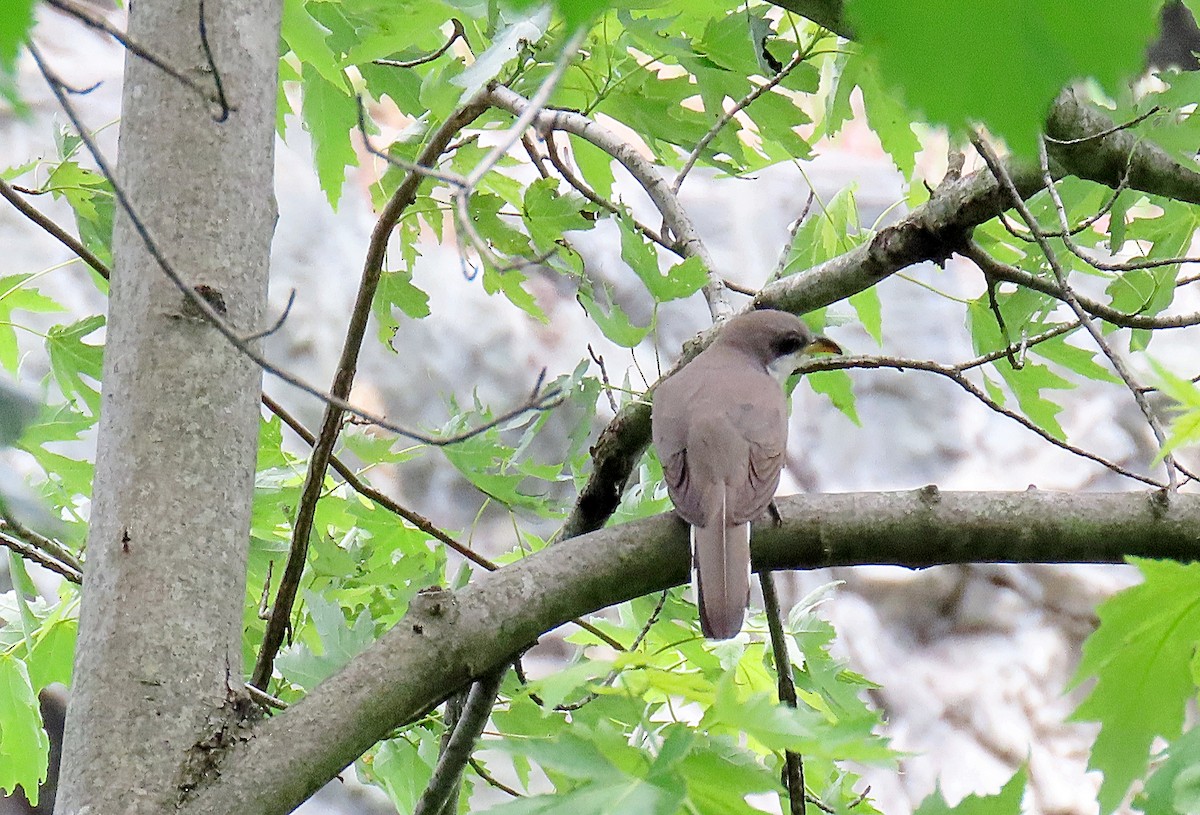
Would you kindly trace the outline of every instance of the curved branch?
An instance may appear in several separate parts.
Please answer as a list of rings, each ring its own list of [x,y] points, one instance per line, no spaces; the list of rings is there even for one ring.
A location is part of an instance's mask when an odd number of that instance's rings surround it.
[[[219,781],[197,789],[195,798],[180,807],[179,813],[290,811],[397,725],[409,722],[468,681],[493,671],[541,634],[573,617],[686,581],[689,561],[686,527],[671,515],[663,515],[560,542],[477,580],[434,606],[416,605],[402,621],[299,703],[256,725],[223,754]],[[755,569],[787,569],[875,563],[912,567],[971,562],[1120,563],[1129,555],[1190,560],[1200,555],[1200,496],[1165,497],[1162,492],[1068,494],[1031,490],[1009,493],[944,493],[928,488],[900,493],[856,493],[796,496],[779,501],[782,524],[760,523],[754,529],[753,550]]]
[[[1000,261],[987,254],[977,243],[971,241],[959,254],[973,261],[987,277],[1023,286],[1065,301],[1064,291],[1056,282],[1033,274]],[[1196,312],[1174,316],[1154,316],[1123,312],[1081,295],[1074,294],[1080,305],[1091,315],[1111,324],[1123,327],[1154,330],[1189,327],[1200,324],[1200,312]]]
[[[661,175],[657,167],[645,158],[632,146],[587,116],[573,111],[545,109],[529,119],[531,126],[541,131],[560,130],[588,141],[613,157],[628,171],[645,191],[663,217],[665,228],[677,238],[679,250],[685,257],[698,257],[708,273],[708,282],[703,291],[714,316],[729,316],[733,310],[725,300],[725,286],[714,262],[691,219],[681,205],[668,182]],[[514,115],[523,116],[529,108],[529,101],[503,85],[491,84],[483,95],[487,102]]]

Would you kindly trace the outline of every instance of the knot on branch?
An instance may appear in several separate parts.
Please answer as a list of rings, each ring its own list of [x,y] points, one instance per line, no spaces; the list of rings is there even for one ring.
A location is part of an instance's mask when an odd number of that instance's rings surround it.
[[[453,622],[458,613],[457,601],[452,590],[437,585],[419,591],[410,604],[409,611],[409,616],[414,617],[413,631],[420,634],[422,630],[419,618],[430,620],[444,619]]]
[[[949,257],[967,247],[971,236],[971,229],[948,224],[935,226],[912,220],[905,220],[881,230],[871,241],[868,252],[872,268],[878,269],[877,275],[881,277],[891,273],[897,268],[928,260],[943,268]]]

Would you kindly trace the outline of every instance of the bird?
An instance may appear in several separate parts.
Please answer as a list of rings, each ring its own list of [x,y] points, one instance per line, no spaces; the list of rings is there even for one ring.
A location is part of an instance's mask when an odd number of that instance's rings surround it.
[[[762,309],[737,315],[725,321],[716,340],[689,363],[657,386],[652,401],[652,440],[663,467],[666,485],[677,515],[690,526],[692,576],[703,634],[710,639],[729,639],[740,632],[750,597],[750,523],[772,508],[787,448],[788,414],[783,385],[805,356],[816,353],[842,353],[835,342],[813,332],[798,316],[780,310]]]

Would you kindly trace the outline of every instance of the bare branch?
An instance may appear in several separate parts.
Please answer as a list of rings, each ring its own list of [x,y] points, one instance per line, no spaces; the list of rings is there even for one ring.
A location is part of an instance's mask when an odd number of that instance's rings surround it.
[[[451,18],[453,29],[451,35],[443,46],[428,55],[411,60],[375,59],[372,63],[384,66],[408,69],[432,62],[447,52],[457,39],[466,40],[464,25],[458,18]]]
[[[973,241],[959,251],[961,255],[973,261],[987,278],[1014,283],[1046,294],[1061,300],[1066,300],[1063,291],[1056,281],[1051,281],[1000,261],[987,254],[978,244]],[[1122,327],[1154,330],[1190,327],[1200,324],[1200,311],[1176,316],[1153,316],[1122,312],[1074,292],[1077,301],[1088,313],[1106,322]]]
[[[814,359],[805,363],[799,371],[804,372],[852,368],[910,370],[923,371],[941,376],[953,382],[990,409],[1016,422],[1051,444],[1075,455],[1095,462],[1115,473],[1151,486],[1162,488],[1167,486],[1156,480],[1140,474],[1096,454],[1058,438],[1023,415],[998,403],[964,375],[966,369],[926,360],[863,356],[859,357],[834,357]],[[974,362],[968,367],[977,367]],[[1000,356],[1007,351],[999,351]]]
[[[652,228],[633,219],[632,214],[604,198],[597,193],[571,169],[558,153],[553,131],[545,131],[544,136],[547,147],[547,158],[566,182],[591,202],[614,214],[626,213],[636,229],[652,241],[666,249],[682,256],[682,253],[677,243],[668,239]]]
[[[0,529],[6,529],[9,533],[44,553],[50,557],[65,564],[77,572],[82,572],[83,566],[79,558],[64,545],[30,529],[9,514],[0,512]]]
[[[428,785],[414,806],[413,815],[441,815],[446,803],[457,788],[462,772],[470,757],[489,717],[503,677],[507,670],[507,665],[486,675],[474,683],[449,740],[441,754]]]
[[[82,584],[82,572],[64,562],[53,557],[34,545],[0,530],[0,546],[6,547],[22,557],[60,575],[67,580],[76,584]],[[0,524],[0,529],[5,528]]]

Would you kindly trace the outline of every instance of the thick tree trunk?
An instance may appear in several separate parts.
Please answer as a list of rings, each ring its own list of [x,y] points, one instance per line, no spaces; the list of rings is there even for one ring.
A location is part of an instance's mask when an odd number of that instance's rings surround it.
[[[233,706],[242,686],[241,637],[246,558],[255,466],[260,373],[205,321],[163,273],[128,217],[119,214],[114,236],[115,271],[112,283],[97,464],[82,611],[57,812],[135,813],[168,811],[205,775],[207,754],[236,716]],[[120,140],[120,182],[169,263],[227,311],[229,321],[246,334],[258,330],[264,318],[270,242],[276,214],[272,183],[280,8],[279,0],[208,0],[204,8],[214,59],[233,110],[225,122],[214,121],[215,106],[143,60],[127,56]],[[207,87],[214,80],[201,45],[198,0],[145,0],[131,4],[130,34]]]

